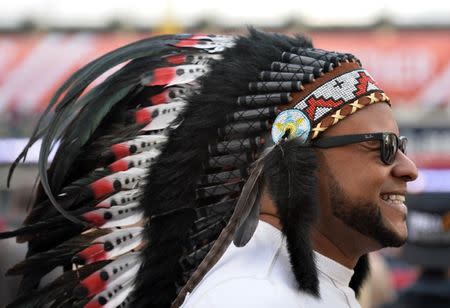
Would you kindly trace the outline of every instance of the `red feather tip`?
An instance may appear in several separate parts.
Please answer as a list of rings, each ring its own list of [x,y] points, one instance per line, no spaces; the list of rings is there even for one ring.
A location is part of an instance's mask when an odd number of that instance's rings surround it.
[[[83,298],[92,296],[100,292],[105,290],[107,286],[107,281],[109,278],[108,272],[104,271],[96,272],[92,274],[86,278],[78,285],[74,291],[74,295],[79,298],[79,297]]]
[[[115,144],[111,146],[111,150],[114,154],[115,155],[115,159],[117,160],[130,155],[129,147],[127,144],[119,143],[120,144]],[[139,122],[138,124],[140,124]]]
[[[125,171],[129,169],[130,167],[129,163],[126,160],[122,159],[121,159],[109,165],[108,168],[111,172],[116,173],[116,172]]]
[[[151,122],[153,117],[151,112],[145,108],[138,110],[135,115],[136,119],[136,123],[145,125]]]
[[[152,96],[149,99],[152,105],[157,105],[165,103],[167,103],[169,100],[167,93],[169,91],[164,91],[160,93]]]
[[[185,40],[180,40],[179,42],[174,45],[177,47],[191,47],[197,45],[199,41],[195,39],[183,39]]]
[[[163,68],[158,68],[154,70],[153,69],[153,73],[152,80],[146,85],[151,86],[160,86],[169,84],[175,77],[175,68],[173,67],[161,67]]]
[[[175,65],[180,65],[185,63],[186,61],[186,55],[182,54],[175,54],[177,55],[172,55],[167,57],[166,59],[168,63]]]
[[[89,185],[94,195],[94,199],[99,199],[115,191],[114,184],[113,182],[108,179],[104,178],[103,178],[94,182]]]
[[[89,223],[96,226],[102,226],[106,221],[102,214],[97,213],[89,212],[82,215],[83,219],[87,221]]]
[[[104,244],[95,244],[86,248],[74,256],[75,263],[77,263],[85,265],[93,263],[99,261],[105,260],[107,259],[107,255],[105,251]]]

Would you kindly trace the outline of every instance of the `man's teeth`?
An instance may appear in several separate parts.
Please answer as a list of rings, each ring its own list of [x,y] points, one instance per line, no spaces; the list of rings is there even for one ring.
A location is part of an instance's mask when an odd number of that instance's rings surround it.
[[[404,203],[405,201],[405,197],[404,195],[390,194],[384,194],[380,196],[382,197],[381,198],[386,201],[391,202],[399,202]]]

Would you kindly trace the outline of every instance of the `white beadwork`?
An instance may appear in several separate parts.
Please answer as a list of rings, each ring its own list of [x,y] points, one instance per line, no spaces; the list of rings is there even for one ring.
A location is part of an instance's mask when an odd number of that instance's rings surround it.
[[[307,102],[310,97],[327,99],[332,99],[336,101],[341,100],[345,102],[351,101],[357,97],[355,94],[358,90],[357,86],[359,82],[357,81],[361,77],[359,73],[363,73],[371,78],[370,74],[365,69],[357,69],[334,78],[322,85],[312,92],[296,105],[294,108],[301,110],[305,109],[309,106]],[[316,108],[314,119],[315,122],[332,109],[328,108],[322,108]],[[364,93],[375,90],[380,90],[375,84],[368,82],[367,87],[364,91]]]

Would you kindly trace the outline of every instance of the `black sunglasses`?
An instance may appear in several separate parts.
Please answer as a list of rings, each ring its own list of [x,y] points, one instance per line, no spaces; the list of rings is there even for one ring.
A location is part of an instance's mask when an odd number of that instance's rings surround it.
[[[311,145],[321,148],[328,148],[342,146],[344,145],[362,142],[369,141],[379,140],[381,144],[380,147],[380,157],[383,163],[389,165],[393,163],[395,159],[398,150],[406,154],[407,137],[403,136],[398,137],[395,133],[382,132],[384,133],[372,133],[362,134],[346,135],[325,137],[312,141]]]

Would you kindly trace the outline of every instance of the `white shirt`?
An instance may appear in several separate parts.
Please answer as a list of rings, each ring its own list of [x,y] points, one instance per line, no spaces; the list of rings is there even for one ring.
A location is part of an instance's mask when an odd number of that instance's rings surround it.
[[[352,270],[316,252],[315,256],[319,281],[320,299],[298,290],[296,281],[292,271],[285,239],[280,230],[260,220],[256,232],[246,246],[239,248],[232,243],[217,264],[211,269],[197,287],[186,298],[182,308],[227,308],[231,307],[244,308],[254,307],[313,308],[359,308],[354,292],[348,285],[353,274]]]

